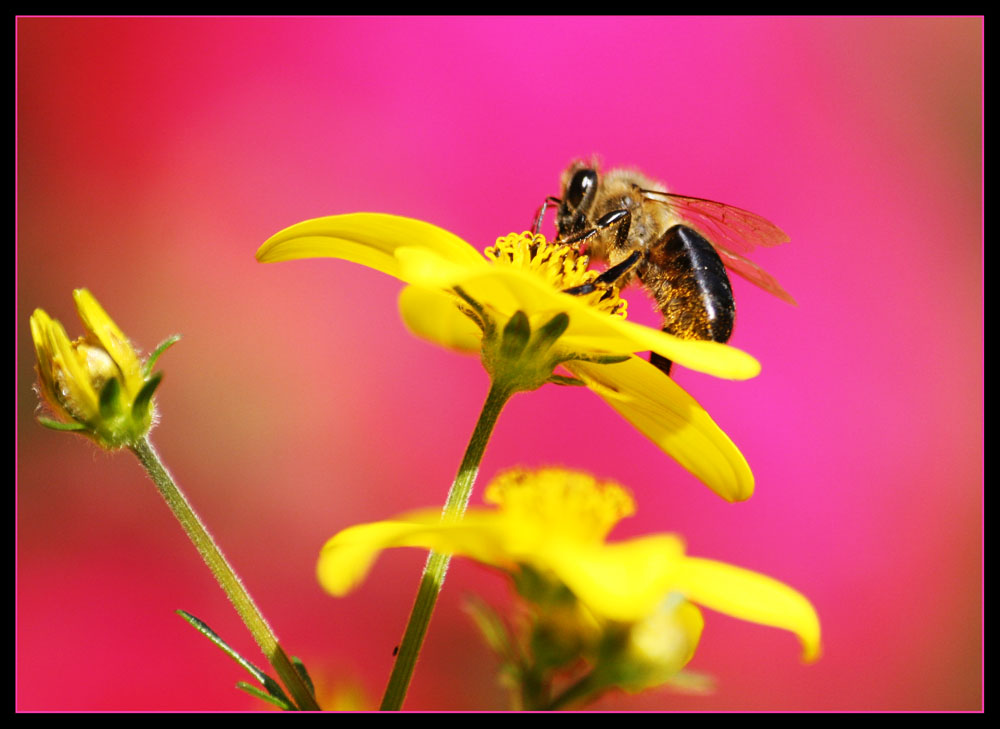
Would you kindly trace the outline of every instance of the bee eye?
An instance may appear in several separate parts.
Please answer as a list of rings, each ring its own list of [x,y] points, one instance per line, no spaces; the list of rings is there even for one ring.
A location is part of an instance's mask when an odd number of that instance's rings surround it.
[[[595,170],[589,169],[581,169],[575,173],[566,191],[566,200],[572,208],[579,208],[585,197],[596,185],[597,179],[597,174]]]

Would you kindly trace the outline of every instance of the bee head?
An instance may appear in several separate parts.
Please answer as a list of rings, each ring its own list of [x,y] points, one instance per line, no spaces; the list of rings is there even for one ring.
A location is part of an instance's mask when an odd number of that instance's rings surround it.
[[[563,190],[556,220],[557,229],[561,237],[583,231],[588,225],[588,215],[595,199],[598,187],[598,171],[582,162],[576,162],[563,174]]]

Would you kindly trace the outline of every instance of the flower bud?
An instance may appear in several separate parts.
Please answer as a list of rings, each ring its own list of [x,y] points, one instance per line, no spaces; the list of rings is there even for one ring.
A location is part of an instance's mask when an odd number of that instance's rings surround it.
[[[134,443],[146,435],[154,420],[155,410],[152,397],[162,378],[162,373],[152,374],[151,369],[158,355],[177,340],[174,336],[158,348],[144,365],[127,338],[87,289],[74,290],[74,299],[87,334],[71,342],[62,325],[39,308],[31,315],[30,326],[36,352],[40,392],[58,419],[39,417],[40,423],[54,429],[79,432],[90,437],[104,448],[115,449]]]

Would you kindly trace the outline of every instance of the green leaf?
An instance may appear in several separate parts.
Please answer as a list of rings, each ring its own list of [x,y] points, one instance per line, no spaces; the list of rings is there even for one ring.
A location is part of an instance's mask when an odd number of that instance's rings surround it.
[[[315,690],[313,682],[303,662],[297,656],[292,656],[291,659],[294,667],[299,675],[307,686],[311,694],[315,697]]]
[[[181,339],[180,335],[172,335],[159,344],[150,355],[143,367],[143,375],[148,376],[151,372],[159,356]]]
[[[294,705],[285,693],[278,682],[262,671],[234,650],[204,622],[183,610],[176,610],[179,615],[204,635],[249,672],[256,680],[262,684],[271,696],[293,707]]]
[[[283,710],[294,710],[294,707],[279,699],[268,694],[264,691],[246,682],[241,681],[236,683],[236,687],[258,698],[274,705]]]
[[[83,424],[74,422],[72,423],[66,423],[49,418],[45,416],[38,416],[37,421],[45,427],[59,431],[83,431],[88,430],[87,426]]]
[[[155,391],[160,384],[163,378],[163,372],[158,372],[148,379],[138,393],[133,404],[132,413],[133,418],[140,421],[144,420],[149,408],[150,401]]]
[[[576,378],[553,374],[549,377],[548,382],[559,385],[570,386],[585,386],[586,383]]]
[[[112,377],[103,385],[99,398],[99,411],[103,420],[110,420],[120,413],[119,401],[121,392],[121,388],[120,384],[116,378]]]

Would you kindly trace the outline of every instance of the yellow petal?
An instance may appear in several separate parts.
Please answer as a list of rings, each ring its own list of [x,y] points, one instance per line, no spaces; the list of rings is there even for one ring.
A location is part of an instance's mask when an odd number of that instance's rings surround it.
[[[93,335],[115,363],[123,376],[122,382],[129,397],[134,397],[145,383],[142,374],[142,363],[128,339],[88,290],[84,289],[75,289],[73,294],[77,309],[87,331]]]
[[[652,350],[687,368],[730,379],[747,379],[760,373],[760,363],[747,353],[722,343],[682,339],[658,330],[633,323],[597,310],[582,298],[557,291],[536,275],[510,266],[469,266],[446,260],[432,251],[407,247],[396,250],[400,278],[430,288],[451,289],[459,285],[473,300],[492,308],[503,317],[509,317],[519,310],[527,314],[532,323],[546,321],[559,312],[568,313],[571,323],[560,339],[560,347],[566,351],[615,353],[627,353]]]
[[[728,501],[741,501],[751,497],[754,487],[754,476],[742,454],[699,404],[669,377],[654,366],[637,356],[626,361],[611,365],[599,365],[577,361],[566,362],[564,366],[579,377],[620,414],[700,480]]]
[[[52,367],[52,358],[53,352],[50,348],[48,331],[54,322],[45,311],[39,308],[35,310],[30,318],[30,329],[36,353],[37,369],[43,385],[46,397],[55,404],[55,388]]]
[[[446,230],[419,220],[393,215],[370,213],[357,213],[307,220],[280,231],[267,240],[258,250],[256,256],[259,262],[272,262],[319,257],[340,258],[367,266],[408,281],[400,272],[394,253],[398,247],[415,247],[432,251],[448,261],[467,266],[488,267],[486,259],[467,243]]]
[[[749,379],[757,376],[761,369],[760,363],[749,354],[731,346],[712,341],[681,339],[665,332],[622,319],[613,322],[615,326],[623,330],[636,345],[633,351],[651,350],[689,369],[707,373],[722,378],[737,380]]]
[[[719,562],[696,558],[686,558],[673,577],[677,590],[693,601],[711,609],[745,620],[788,630],[798,635],[803,647],[803,660],[812,661],[818,659],[820,648],[820,623],[814,608],[805,596],[781,582],[755,572]]]
[[[362,582],[381,550],[393,547],[419,547],[447,554],[460,554],[494,566],[513,566],[512,553],[518,551],[509,545],[511,534],[503,515],[493,512],[474,511],[468,513],[461,523],[440,523],[440,511],[429,510],[402,516],[399,520],[378,522],[354,526],[342,531],[329,540],[322,549],[317,567],[317,575],[322,586],[337,597],[346,594]]]
[[[684,542],[674,535],[660,534],[619,543],[597,545],[589,549],[570,543],[548,544],[535,555],[534,563],[539,567],[550,569],[568,586],[577,597],[598,613],[611,619],[626,622],[638,620],[652,614],[669,591],[672,575],[683,559]]]
[[[629,637],[629,652],[631,660],[638,664],[637,679],[629,682],[626,690],[639,690],[660,685],[677,674],[693,657],[703,631],[704,620],[699,609],[676,593],[665,598],[652,614],[633,625]]]
[[[562,298],[573,299],[573,297],[564,297],[546,285],[536,276],[510,268],[504,268],[488,265],[471,267],[453,263],[434,253],[421,249],[407,247],[395,251],[402,275],[408,281],[423,287],[450,290],[459,287],[471,298],[505,319],[520,310],[531,318],[538,313],[551,312],[549,318],[556,313],[566,310]],[[583,307],[583,302],[578,300],[568,302]],[[525,285],[518,285],[523,280]]]
[[[429,289],[417,286],[409,286],[401,292],[399,299],[399,310],[404,323],[415,335],[449,349],[469,353],[480,352],[482,333],[474,321],[460,311],[458,307],[459,300],[455,295],[446,293],[436,289]]]
[[[47,338],[47,348],[52,354],[56,395],[59,404],[76,419],[88,421],[98,415],[98,393],[94,390],[91,380],[91,374],[83,365],[60,322],[51,319],[46,332]]]

